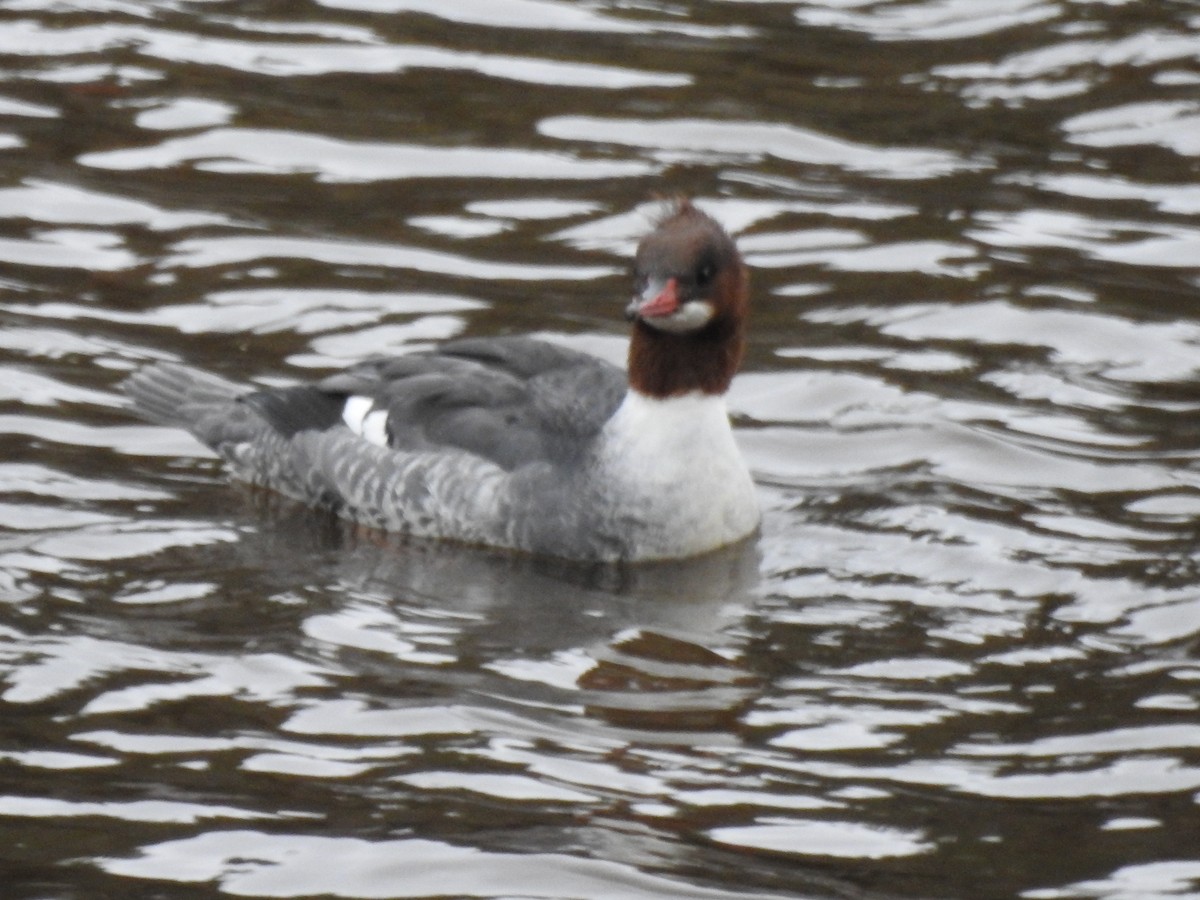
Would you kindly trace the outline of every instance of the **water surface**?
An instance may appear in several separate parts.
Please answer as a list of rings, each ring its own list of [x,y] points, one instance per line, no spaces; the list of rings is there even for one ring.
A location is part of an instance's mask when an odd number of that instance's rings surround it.
[[[174,897],[805,898],[1180,898],[1200,894],[1200,390],[1200,11],[1193,3],[1066,0],[821,0],[674,2],[331,0],[293,4],[16,0],[0,5],[0,750],[0,872],[12,898]],[[753,270],[755,308],[747,361],[729,402],[766,511],[760,540],[689,564],[601,570],[360,534],[273,497],[227,485],[215,460],[187,436],[131,419],[118,385],[140,363],[174,358],[263,385],[313,377],[374,352],[406,352],[452,336],[531,332],[620,361],[628,257],[664,197],[685,192],[735,232]]]

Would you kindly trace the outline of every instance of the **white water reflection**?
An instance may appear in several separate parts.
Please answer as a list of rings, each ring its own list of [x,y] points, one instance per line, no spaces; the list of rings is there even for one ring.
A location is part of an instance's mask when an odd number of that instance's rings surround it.
[[[361,329],[375,324],[382,318],[396,315],[453,317],[487,307],[481,301],[459,296],[380,291],[375,292],[340,289],[248,288],[210,293],[201,303],[173,305],[130,316],[126,320],[176,328],[183,334],[248,332],[263,334],[291,331],[303,334],[313,334],[360,329],[342,338],[357,341],[361,348],[374,348],[370,352],[384,352],[387,342],[377,343]],[[72,312],[83,315],[89,310],[79,307]]]
[[[432,346],[435,342],[447,340],[460,335],[465,325],[459,316],[424,316],[407,323],[382,325],[360,330],[353,334],[334,334],[314,339],[310,344],[311,352],[291,356],[288,360],[292,365],[308,367],[330,367],[336,365],[350,365],[371,354],[400,354]]]
[[[42,223],[99,226],[138,225],[157,231],[168,231],[208,225],[227,225],[233,222],[228,216],[207,212],[166,210],[149,203],[62,183],[31,179],[19,186],[0,189],[0,217],[12,220],[25,218]],[[116,243],[116,238],[106,236],[99,232],[75,232],[86,235],[101,246]],[[52,235],[72,232],[43,232]]]
[[[674,21],[670,18],[628,17],[611,16],[591,7],[555,0],[460,0],[452,5],[433,0],[317,0],[323,6],[335,9],[348,9],[390,14],[401,13],[416,13],[434,16],[458,23],[504,29],[523,29],[593,33],[642,34],[662,31],[707,38],[745,37],[752,33],[748,28],[733,27],[719,28]]]
[[[40,769],[62,771],[105,768],[119,765],[120,761],[115,758],[73,753],[65,753],[49,751],[9,751],[0,753],[0,758],[29,769]],[[55,807],[51,815],[57,815],[60,809],[69,808],[64,805]]]
[[[413,68],[472,71],[486,76],[540,84],[613,90],[637,87],[679,87],[692,82],[687,74],[650,72],[620,67],[528,57],[454,51],[435,47],[387,44],[371,31],[340,28],[308,28],[304,31],[340,39],[336,43],[257,41],[197,35],[140,25],[112,23],[52,28],[27,19],[0,22],[0,40],[16,54],[29,56],[94,54],[131,45],[142,55],[167,61],[235,68],[242,71],[275,76],[317,75],[341,72],[367,74],[400,73]],[[47,107],[12,102],[14,115],[47,115]],[[557,4],[568,11],[576,8]]]
[[[518,775],[494,775],[475,773],[427,771],[399,778],[400,782],[423,791],[464,791],[499,800],[508,800],[571,804],[592,803],[598,801],[598,797],[578,790],[552,785],[536,779]]]
[[[143,35],[142,53],[173,61],[232,67],[242,71],[282,77],[345,73],[374,74],[398,73],[417,68],[470,71],[489,77],[540,85],[613,90],[652,87],[681,87],[692,83],[687,74],[648,71],[621,67],[491,54],[406,45],[386,45],[372,39],[369,46],[303,43],[293,44],[240,41],[156,32]]]
[[[177,63],[203,64],[280,77],[348,73],[372,74],[399,73],[415,68],[471,71],[485,76],[537,84],[613,90],[641,87],[679,87],[692,83],[689,75],[531,57],[464,52],[432,47],[387,44],[367,31],[351,35],[342,30],[335,36],[352,39],[353,43],[314,43],[256,42],[205,35],[199,36],[136,25],[105,24],[63,28],[46,28],[28,19],[0,23],[0,40],[19,54],[31,56],[93,54],[133,44],[141,55]],[[15,106],[14,115],[45,115],[45,108],[22,103]],[[541,6],[589,14],[577,7],[527,0],[517,0]],[[543,18],[536,26],[543,29],[549,24]],[[433,4],[438,10],[447,10],[443,5]]]
[[[1121,867],[1105,878],[1088,880],[1060,887],[1027,890],[1021,895],[1024,900],[1189,900],[1196,895],[1196,886],[1200,879],[1200,861],[1186,859]]]
[[[1094,768],[1078,770],[1063,767],[1056,771],[1020,772],[1007,761],[989,766],[961,760],[925,761],[886,767],[857,767],[825,762],[796,762],[795,769],[827,778],[888,784],[934,786],[981,797],[1017,800],[1138,797],[1149,794],[1169,794],[1200,789],[1200,769],[1169,757],[1134,757]]]
[[[887,178],[937,178],[957,171],[980,167],[981,163],[961,159],[947,151],[868,146],[837,138],[808,129],[781,123],[687,119],[662,120],[616,119],[575,116],[562,116],[542,120],[538,125],[539,133],[562,140],[603,144],[614,143],[657,151],[663,161],[700,160],[707,154],[728,154],[751,160],[773,157],[793,162],[845,168]]]
[[[249,703],[290,705],[296,692],[326,684],[333,672],[325,667],[315,666],[289,657],[276,654],[249,654],[240,658],[203,658],[197,655],[186,657],[176,654],[171,661],[173,668],[196,674],[203,672],[205,676],[173,684],[146,685],[120,689],[99,694],[84,707],[83,714],[108,714],[113,712],[143,710],[159,704],[204,697],[233,697]]]
[[[0,815],[12,817],[86,818],[112,819],[127,822],[190,824],[212,819],[236,821],[297,818],[295,814],[262,812],[217,805],[205,805],[159,800],[120,802],[75,802],[46,798],[11,796],[0,796]]]
[[[771,896],[744,892],[728,893],[645,873],[625,864],[547,853],[521,854],[491,852],[418,838],[380,841],[228,830],[148,846],[136,858],[103,860],[100,865],[109,872],[126,876],[190,883],[218,882],[223,893],[251,897],[307,897],[315,894],[352,898],[416,898],[437,896],[542,898],[554,900],[567,896],[581,900],[750,900]]]
[[[11,116],[18,116],[38,118],[58,118],[61,114],[58,109],[50,106],[22,101],[7,97],[0,97],[0,115]]]
[[[1102,200],[1138,200],[1153,206],[1160,212],[1187,215],[1200,214],[1200,185],[1188,184],[1159,184],[1136,182],[1116,177],[1081,174],[1047,175],[1034,179],[1023,179],[1043,189],[1075,197]]]
[[[863,308],[810,313],[805,316],[813,321],[862,322],[878,328],[881,332],[916,342],[933,339],[1048,347],[1063,366],[1095,372],[1113,380],[1135,382],[1179,381],[1191,378],[1200,368],[1200,325],[1184,321],[1163,323],[1151,322],[1137,323],[1087,310],[1025,308],[1000,300],[956,305],[925,304],[887,309]]]
[[[11,890],[39,896],[157,894],[698,898],[895,896],[1168,897],[1189,892],[1197,775],[1197,406],[1195,121],[1199,22],[1186,5],[1017,0],[802,0],[700,4],[331,0],[308,10],[113,0],[15,0],[0,11],[5,159],[0,394],[0,711],[6,715]],[[745,363],[729,401],[766,510],[762,536],[736,557],[650,571],[599,571],[354,532],[299,507],[225,484],[218,461],[184,433],[131,420],[117,384],[141,359],[182,359],[252,383],[312,378],[374,352],[407,352],[446,336],[532,333],[621,363],[627,345],[612,317],[632,246],[680,191],[735,232],[753,267],[753,313]]]
[[[830,204],[791,200],[731,198],[716,196],[698,196],[692,200],[719,220],[730,233],[739,237],[739,244],[754,261],[754,265],[769,268],[775,251],[816,247],[852,248],[864,245],[867,240],[860,230],[847,227],[824,227],[792,232],[742,233],[757,226],[788,214],[814,215],[835,220],[845,219],[871,222],[898,219],[915,214],[914,208],[879,202],[835,202]],[[604,250],[625,257],[631,257],[640,238],[667,210],[669,204],[659,201],[641,204],[632,210],[598,218],[565,228],[552,234],[550,238],[584,250]]]
[[[1111,82],[1116,72],[1128,67],[1149,67],[1171,62],[1187,65],[1200,58],[1200,40],[1194,27],[1175,30],[1146,28],[1127,36],[1105,37],[1103,28],[1091,30],[1101,32],[1094,37],[1067,40],[1053,39],[1035,49],[1012,54],[996,61],[975,61],[938,66],[931,71],[935,75],[955,82],[964,97],[974,105],[996,100],[1016,105],[1092,93]],[[1157,109],[1161,104],[1154,102],[1143,105],[1148,110]]]
[[[52,378],[20,369],[6,369],[4,375],[4,383],[0,384],[0,400],[18,401],[30,406],[53,406],[70,403],[95,404],[101,406],[112,406],[113,399],[111,394],[104,392],[67,384]]]
[[[1185,155],[1200,156],[1200,104],[1188,101],[1135,103],[1081,115],[1066,120],[1062,126],[1069,140],[1078,144],[1095,147],[1159,145]]]
[[[799,22],[824,28],[837,28],[863,31],[881,41],[954,41],[969,37],[976,37],[1058,18],[1061,13],[1058,3],[1048,0],[996,0],[984,8],[972,0],[936,0],[932,2],[891,2],[883,4],[828,4],[820,0],[805,0],[795,14]],[[854,7],[869,7],[861,11]]]
[[[976,0],[934,0],[930,2],[847,3],[829,3],[822,0],[803,0],[796,12],[797,20],[806,25],[847,29],[866,32],[876,39],[887,41],[912,40],[957,40],[982,36],[1009,29],[1056,19],[1061,15],[1061,4],[1047,0],[991,0],[984,7]]]
[[[1027,744],[960,745],[955,752],[971,756],[1030,757],[1066,757],[1089,758],[1095,755],[1184,749],[1200,745],[1200,726],[1181,724],[1119,729],[1089,734],[1040,738]]]
[[[950,276],[973,277],[986,271],[987,265],[980,260],[977,250],[972,246],[939,241],[917,241],[867,246],[835,246],[777,253],[747,253],[747,260],[751,265],[762,268],[793,268],[816,265],[846,272],[918,272],[934,276]],[[852,239],[853,244],[863,243]]]
[[[494,236],[508,229],[508,224],[492,219],[479,219],[462,216],[421,216],[408,219],[409,224],[435,234],[439,234],[454,238],[469,239]]]
[[[114,478],[93,479],[69,474],[63,471],[41,464],[6,461],[0,468],[0,490],[11,495],[19,493],[53,499],[80,501],[123,500],[134,502],[165,499],[170,496],[164,489],[130,485]]]
[[[78,159],[82,165],[122,171],[169,168],[188,163],[203,171],[230,174],[310,174],[321,182],[354,183],[407,178],[488,177],[507,179],[605,179],[649,174],[654,169],[649,164],[631,161],[584,160],[567,154],[504,148],[441,147],[341,140],[324,136],[262,129],[222,128],[191,136],[170,139],[156,146],[85,154]]]
[[[580,216],[595,212],[601,208],[599,204],[586,201],[573,201],[550,197],[507,200],[481,201],[474,201],[465,206],[468,212],[505,219],[526,220],[544,220]]]
[[[410,269],[465,278],[527,281],[588,280],[619,273],[619,268],[597,266],[556,266],[487,261],[445,252],[392,244],[375,244],[359,241],[341,241],[296,237],[249,235],[245,236],[187,239],[175,245],[175,255],[162,260],[164,267],[200,268],[255,263],[273,259],[315,260],[331,265],[376,266],[387,269]]]
[[[135,124],[140,128],[152,130],[182,130],[229,124],[237,111],[234,107],[228,104],[199,98],[181,98],[157,105],[136,115]]]
[[[928,852],[934,847],[918,835],[854,823],[819,820],[788,820],[766,819],[751,825],[721,827],[710,832],[710,836],[721,844],[793,855],[844,858],[877,859],[908,856]]]
[[[1137,266],[1155,266],[1191,270],[1195,268],[1194,261],[1200,250],[1200,229],[1180,229],[1170,229],[1166,235],[1109,247],[1098,248],[1094,255],[1099,259]]]
[[[249,771],[272,772],[318,778],[347,778],[411,757],[420,752],[417,748],[395,744],[347,746],[342,743],[322,743],[248,734],[241,734],[225,737],[207,737],[161,732],[147,733],[103,731],[98,730],[71,735],[73,741],[93,745],[126,756],[150,756],[169,764],[190,765],[197,756],[235,751],[249,751],[239,766]]]
[[[0,261],[12,265],[54,268],[72,267],[97,271],[118,271],[131,268],[142,262],[141,258],[126,247],[120,237],[108,233],[75,229],[53,229],[36,232],[32,239],[0,238]]]

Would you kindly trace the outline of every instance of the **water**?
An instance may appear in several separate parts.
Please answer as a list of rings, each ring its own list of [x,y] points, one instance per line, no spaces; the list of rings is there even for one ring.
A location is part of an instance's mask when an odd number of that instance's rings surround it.
[[[0,6],[0,673],[0,869],[8,898],[425,897],[556,898],[991,898],[1144,900],[1200,896],[1200,427],[1200,178],[1200,9],[1191,3],[1060,0],[703,2],[332,0],[299,4],[12,0]],[[379,538],[226,483],[215,461],[186,436],[130,418],[117,385],[142,362],[178,358],[248,382],[287,383],[380,351],[404,352],[450,336],[532,332],[620,360],[628,255],[662,195],[687,193],[736,232],[754,271],[755,307],[748,357],[730,402],[767,514],[757,543],[692,563],[615,572]]]

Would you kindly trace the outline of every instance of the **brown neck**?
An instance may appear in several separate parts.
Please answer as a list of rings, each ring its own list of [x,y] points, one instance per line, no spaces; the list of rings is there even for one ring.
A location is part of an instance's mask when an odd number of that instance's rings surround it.
[[[639,320],[634,326],[629,349],[629,380],[631,388],[646,396],[661,398],[676,396],[695,391],[716,395],[725,394],[741,360],[744,347],[743,330],[738,320],[719,319],[697,332],[677,334],[660,331]]]

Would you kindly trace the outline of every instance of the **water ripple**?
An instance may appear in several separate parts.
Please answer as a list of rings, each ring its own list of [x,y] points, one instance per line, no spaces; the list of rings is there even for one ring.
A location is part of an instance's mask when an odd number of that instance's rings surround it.
[[[1189,5],[1010,0],[803,0],[719,3],[534,0],[326,0],[306,7],[119,0],[11,0],[0,12],[0,143],[8,173],[0,190],[0,710],[6,717],[7,890],[15,896],[188,896],[758,897],[1159,898],[1186,894],[1194,881],[1200,554],[1197,118],[1198,17]],[[689,194],[736,236],[752,268],[753,308],[743,367],[728,400],[765,512],[758,540],[687,564],[607,569],[382,537],[224,480],[218,460],[185,433],[132,420],[118,385],[142,361],[180,359],[254,385],[317,377],[366,355],[415,351],[445,337],[530,333],[622,363],[627,258],[675,193]]]
[[[191,162],[198,170],[228,174],[312,174],[321,182],[350,183],[407,178],[494,177],[504,179],[600,179],[644,175],[653,171],[650,165],[631,161],[584,160],[565,154],[503,148],[441,147],[384,143],[351,142],[328,137],[259,129],[217,128],[198,135],[169,139],[157,146],[84,154],[79,161],[82,165],[121,171],[169,168]]]
[[[870,173],[879,177],[936,178],[958,171],[977,167],[980,163],[962,160],[947,151],[890,147],[873,147],[840,139],[811,130],[779,123],[736,121],[725,122],[699,119],[647,120],[564,116],[542,120],[538,125],[539,133],[562,140],[628,145],[657,151],[661,159],[682,160],[701,159],[700,154],[730,154],[750,160],[759,160],[768,156],[792,162],[842,167]]]
[[[1056,19],[1061,15],[1060,4],[1041,0],[995,0],[981,13],[980,5],[970,0],[938,0],[934,2],[894,2],[879,4],[843,4],[851,8],[830,8],[844,5],[808,0],[796,11],[796,18],[803,24],[863,31],[880,40],[890,41],[909,40],[955,40],[989,35],[999,31]],[[863,11],[853,6],[865,6]]]

